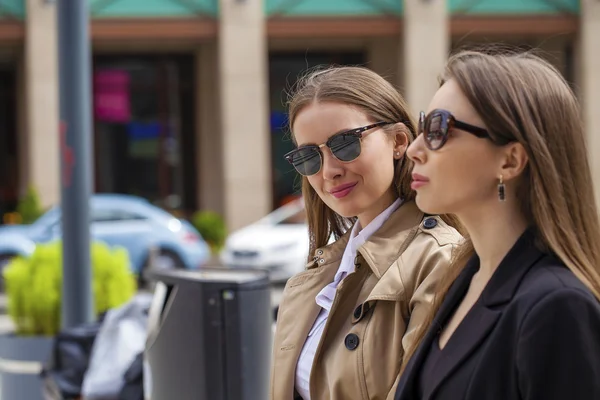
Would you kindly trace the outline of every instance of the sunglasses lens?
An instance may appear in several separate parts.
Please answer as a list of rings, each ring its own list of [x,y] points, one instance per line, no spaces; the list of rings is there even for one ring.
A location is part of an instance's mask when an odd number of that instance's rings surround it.
[[[308,176],[316,174],[320,170],[321,164],[321,156],[319,150],[315,147],[305,147],[297,150],[292,157],[292,163],[294,167],[301,175]]]
[[[361,146],[359,137],[355,135],[338,135],[340,136],[333,137],[329,143],[331,151],[338,160],[345,162],[353,161],[360,155],[361,151]]]
[[[430,148],[435,150],[440,148],[444,143],[445,138],[447,131],[447,123],[444,122],[444,116],[441,114],[433,114],[427,118],[425,123],[424,136],[425,140]]]

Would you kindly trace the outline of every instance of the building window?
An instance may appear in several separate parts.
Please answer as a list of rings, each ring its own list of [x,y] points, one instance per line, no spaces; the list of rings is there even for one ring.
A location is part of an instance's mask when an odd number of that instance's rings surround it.
[[[195,174],[194,81],[194,56],[155,55],[151,56],[96,56],[94,66],[94,116],[96,159],[96,191],[139,195],[157,205],[175,212],[192,212],[196,206]]]

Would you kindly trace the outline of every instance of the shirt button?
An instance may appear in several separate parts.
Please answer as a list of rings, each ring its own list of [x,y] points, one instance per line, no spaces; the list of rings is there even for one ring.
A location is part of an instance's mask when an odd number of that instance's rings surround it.
[[[345,338],[345,345],[348,350],[354,350],[358,347],[359,343],[359,339],[357,335],[352,333],[348,334]]]
[[[431,229],[437,226],[437,221],[435,218],[431,217],[432,218],[428,218],[424,221],[423,225],[425,229]]]

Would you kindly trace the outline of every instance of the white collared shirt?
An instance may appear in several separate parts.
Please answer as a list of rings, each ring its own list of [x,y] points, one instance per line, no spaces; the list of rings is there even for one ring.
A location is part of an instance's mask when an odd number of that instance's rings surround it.
[[[296,369],[295,384],[296,389],[304,400],[310,400],[309,385],[309,378],[316,351],[320,341],[329,313],[331,309],[338,285],[344,278],[355,270],[355,258],[357,254],[357,250],[366,242],[373,233],[375,233],[402,203],[401,199],[398,199],[368,224],[365,228],[361,230],[358,221],[354,225],[348,242],[342,257],[340,265],[333,281],[321,290],[315,299],[316,303],[322,308],[313,325],[309,333],[299,357]]]

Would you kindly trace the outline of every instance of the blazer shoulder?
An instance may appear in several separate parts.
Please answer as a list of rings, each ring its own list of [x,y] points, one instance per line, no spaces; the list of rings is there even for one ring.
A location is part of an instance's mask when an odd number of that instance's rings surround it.
[[[590,299],[595,301],[594,295],[584,283],[560,260],[553,256],[544,256],[528,273],[520,286],[518,291],[531,301],[536,301],[558,291],[565,291],[570,292],[571,290],[579,292]]]

